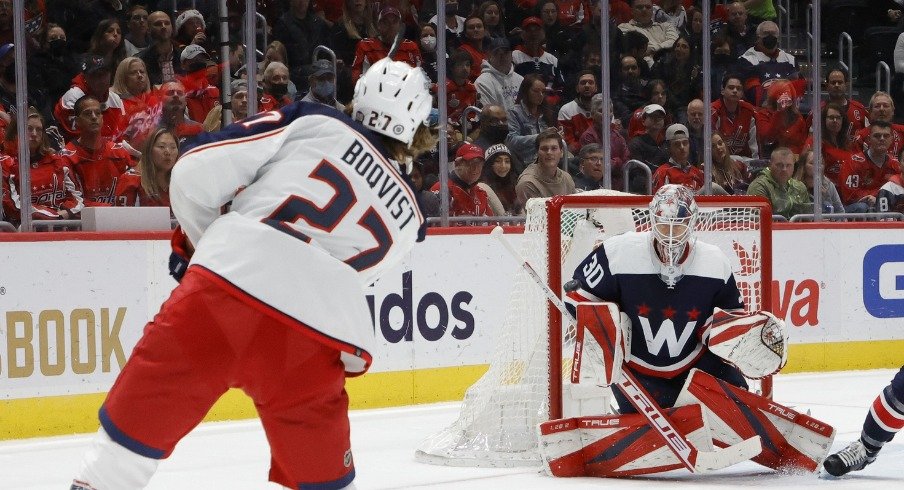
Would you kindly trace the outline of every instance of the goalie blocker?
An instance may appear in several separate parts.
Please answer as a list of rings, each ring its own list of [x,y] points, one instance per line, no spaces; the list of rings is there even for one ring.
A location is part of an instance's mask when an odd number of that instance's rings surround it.
[[[674,408],[666,413],[674,427],[699,451],[711,451],[715,447],[738,446],[733,463],[748,459],[773,469],[815,471],[828,453],[834,438],[834,429],[829,425],[723,381],[699,370],[692,369],[680,393]],[[547,472],[555,476],[587,476],[618,477],[662,472],[683,467],[675,454],[665,448],[645,418],[637,415],[582,417],[549,421],[539,425],[540,450]],[[717,310],[708,323],[707,336],[718,341],[718,348],[748,375],[766,376],[783,366],[785,361],[783,322],[768,314],[739,314]],[[577,338],[572,381],[579,381],[582,364],[600,364],[600,360],[587,360],[588,346],[598,347],[602,352],[602,381],[607,384],[620,377],[619,367],[613,366],[630,349],[620,332],[618,307],[611,303],[578,303],[577,308]],[[740,447],[755,438],[762,441],[762,447]],[[770,354],[755,345],[761,344]]]

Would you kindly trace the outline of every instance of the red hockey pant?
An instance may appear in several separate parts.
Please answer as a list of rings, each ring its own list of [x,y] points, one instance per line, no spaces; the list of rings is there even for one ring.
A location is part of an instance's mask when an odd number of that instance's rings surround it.
[[[240,388],[253,399],[271,448],[270,480],[291,488],[340,488],[349,484],[354,477],[350,446],[347,395],[344,388],[344,371],[338,351],[327,347],[276,318],[262,314],[256,301],[208,271],[193,266],[150,323],[107,397],[100,414],[102,425],[113,440],[141,455],[156,458],[168,457],[178,441],[197,425],[217,400],[230,388]]]

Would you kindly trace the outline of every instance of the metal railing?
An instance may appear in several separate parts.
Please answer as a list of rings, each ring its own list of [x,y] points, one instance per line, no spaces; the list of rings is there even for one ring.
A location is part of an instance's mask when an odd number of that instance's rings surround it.
[[[904,221],[904,214],[896,212],[874,212],[872,213],[822,213],[822,221]],[[814,221],[815,214],[800,214],[792,216],[790,222],[810,222]]]
[[[649,166],[645,163],[636,159],[632,159],[625,162],[623,168],[623,172],[624,188],[625,192],[629,192],[630,180],[629,172],[633,168],[641,168],[646,175],[646,194],[652,194],[652,172]]]
[[[4,221],[0,221],[0,232],[17,232],[18,230],[14,225],[8,222]]]
[[[892,78],[890,66],[884,61],[878,61],[876,68],[876,91],[883,90],[883,79],[882,74],[884,74],[884,91],[889,94],[891,94],[891,82]]]
[[[473,113],[474,114],[478,114],[482,111],[479,107],[473,106],[468,106],[461,113],[459,122],[462,134],[463,140],[467,141],[469,127],[468,120],[468,116]]]
[[[838,64],[848,72],[848,78],[852,80],[853,74],[853,40],[850,34],[846,32],[839,33],[838,48]],[[853,83],[848,83],[848,98],[850,101],[853,97]],[[814,53],[813,63],[818,63],[818,53]],[[845,54],[847,54],[847,59],[845,59]]]
[[[775,0],[775,6],[777,13],[777,22],[780,32],[780,36],[784,38],[783,49],[787,50],[790,48],[791,38],[790,6],[790,0]]]

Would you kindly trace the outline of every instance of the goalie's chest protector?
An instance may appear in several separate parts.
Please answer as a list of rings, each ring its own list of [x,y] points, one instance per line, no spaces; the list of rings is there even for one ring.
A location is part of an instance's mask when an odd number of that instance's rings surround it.
[[[582,288],[603,300],[616,302],[631,320],[632,332],[630,365],[638,371],[650,375],[670,378],[690,368],[702,354],[704,347],[701,341],[704,323],[712,314],[715,306],[728,310],[742,308],[743,304],[727,258],[718,247],[697,241],[684,269],[685,275],[672,290],[659,277],[658,259],[652,249],[650,233],[627,233],[609,239],[586,258],[578,267],[573,277],[582,283]]]

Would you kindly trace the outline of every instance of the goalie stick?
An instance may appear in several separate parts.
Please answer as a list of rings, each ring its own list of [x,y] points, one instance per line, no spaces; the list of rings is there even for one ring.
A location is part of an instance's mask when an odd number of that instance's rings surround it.
[[[676,429],[658,404],[649,395],[630,372],[623,369],[619,378],[614,383],[629,400],[639,413],[643,415],[669,448],[689,471],[696,473],[702,473],[719,469],[756,457],[763,450],[759,436],[755,436],[733,445],[711,451],[699,451],[690,444],[685,436]],[[500,241],[509,254],[513,257],[543,291],[548,300],[574,324],[575,320],[564,303],[543,280],[536,271],[514,248],[505,237],[501,226],[496,226],[489,234]]]

